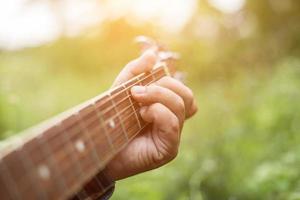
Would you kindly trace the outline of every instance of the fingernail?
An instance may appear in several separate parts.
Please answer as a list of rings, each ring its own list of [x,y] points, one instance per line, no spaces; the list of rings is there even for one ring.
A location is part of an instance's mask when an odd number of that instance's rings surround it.
[[[145,87],[141,86],[134,86],[131,88],[131,92],[134,94],[141,94],[145,93],[146,89]]]

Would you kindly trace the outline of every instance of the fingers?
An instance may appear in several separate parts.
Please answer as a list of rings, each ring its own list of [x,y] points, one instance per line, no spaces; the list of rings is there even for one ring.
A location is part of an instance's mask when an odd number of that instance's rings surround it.
[[[174,113],[162,104],[158,103],[154,103],[148,107],[143,107],[140,111],[141,116],[146,122],[153,123],[154,127],[157,131],[158,134],[152,137],[160,137],[158,138],[153,138],[153,141],[158,143],[154,145],[158,148],[159,155],[157,160],[167,162],[174,158],[177,155],[180,137],[180,127],[178,119]]]
[[[150,71],[153,67],[155,64],[157,60],[157,55],[151,50],[149,50],[144,53],[138,58],[134,60],[127,64],[123,70],[120,73],[113,84],[113,86],[119,85],[120,84],[144,72]]]
[[[180,127],[182,127],[182,125],[185,119],[185,108],[184,103],[181,97],[179,96],[171,90],[168,89],[157,85],[151,85],[147,86],[135,86],[131,88],[131,92],[133,96],[134,99],[138,102],[144,105],[149,105],[154,103],[158,103],[162,104],[171,110],[178,118],[180,123]]]
[[[170,90],[171,90],[181,97],[183,100],[184,101],[186,118],[188,118],[192,116],[197,112],[197,108],[196,104],[192,90],[179,81],[173,78],[166,76],[168,77],[164,77],[156,82],[157,85],[167,88]]]

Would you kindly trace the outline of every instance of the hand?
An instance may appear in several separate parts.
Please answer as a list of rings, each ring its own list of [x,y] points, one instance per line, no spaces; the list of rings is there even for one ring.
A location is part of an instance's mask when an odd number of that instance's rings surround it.
[[[132,87],[131,92],[133,98],[143,106],[140,110],[141,118],[151,124],[146,129],[132,140],[125,149],[120,152],[106,167],[105,172],[109,174],[113,180],[118,180],[146,171],[162,166],[176,157],[180,141],[180,134],[185,119],[195,114],[197,110],[192,91],[182,83],[170,77],[164,77],[155,83],[145,87],[141,86],[136,86]],[[142,56],[126,65],[113,84],[115,86],[120,84],[143,72],[150,71],[157,60],[157,55],[151,50],[145,52]]]

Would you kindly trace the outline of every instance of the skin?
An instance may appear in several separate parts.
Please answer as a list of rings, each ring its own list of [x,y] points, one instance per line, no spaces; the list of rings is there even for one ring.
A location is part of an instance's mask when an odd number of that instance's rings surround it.
[[[153,169],[157,168],[173,160],[177,155],[180,142],[181,131],[185,120],[193,115],[198,111],[192,91],[182,83],[170,77],[164,77],[155,83],[145,87],[141,86],[135,86],[131,88],[131,93],[134,99],[142,105],[140,112],[142,119],[152,124],[130,142],[130,144],[123,150],[111,161],[110,161],[105,169],[105,173],[109,174],[113,180],[118,180]],[[153,51],[149,50],[142,55],[125,66],[116,79],[113,85],[114,87],[128,80],[141,73],[150,71],[158,59],[156,54]]]

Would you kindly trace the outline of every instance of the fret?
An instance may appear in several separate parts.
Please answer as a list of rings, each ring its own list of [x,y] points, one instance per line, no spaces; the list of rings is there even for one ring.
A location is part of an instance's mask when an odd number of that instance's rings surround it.
[[[39,175],[40,181],[39,182],[48,193],[51,199],[56,199],[60,197],[65,197],[72,187],[71,187],[74,182],[77,183],[78,176],[74,175],[74,163],[70,157],[67,151],[66,147],[68,147],[63,141],[64,133],[60,133],[61,129],[57,125],[47,130],[41,135],[35,139],[39,145],[37,147],[29,142],[26,146],[27,151],[36,167],[34,173]],[[56,148],[57,144],[55,143],[61,144],[60,148]],[[36,152],[44,152],[38,156]],[[57,137],[53,137],[54,134]],[[42,156],[45,159],[41,159]],[[50,138],[52,140],[47,140]]]
[[[138,116],[133,104],[133,100],[129,92],[130,88],[126,88],[126,87],[123,83],[122,87],[126,90],[126,94],[129,98],[131,108],[132,107],[136,121],[139,126],[140,129],[142,127],[138,118]]]
[[[29,173],[31,169],[26,168],[23,164],[23,162],[20,155],[20,151],[21,150],[17,149],[4,158],[3,161],[5,163],[8,174],[10,174],[10,177],[14,183],[15,187],[19,194],[23,194],[21,195],[30,198],[28,199],[33,199],[37,198],[37,197],[36,193],[32,191],[32,185],[27,181],[30,181],[32,177],[31,173]]]
[[[130,88],[138,83],[139,81],[138,77],[133,78],[132,80],[130,80],[127,82],[123,84],[126,88],[128,88],[129,91],[130,89]]]
[[[141,106],[131,97],[130,88],[134,85],[148,85],[166,75],[166,71],[164,67],[160,66],[149,73],[145,73],[136,77],[120,86],[103,96],[97,97],[87,102],[81,106],[63,115],[61,120],[57,119],[52,121],[54,125],[47,124],[38,129],[41,133],[40,135],[30,139],[20,148],[12,151],[0,160],[0,198],[9,199],[62,199],[67,198],[88,181],[100,170],[104,168],[106,163],[148,124],[142,120],[139,111]],[[105,182],[100,176],[96,176],[93,180],[95,189],[100,190],[99,194],[106,189],[109,182]],[[86,189],[78,193],[77,198],[82,199],[88,198],[89,192],[87,187],[83,187]]]
[[[156,79],[153,77],[153,73],[145,73],[141,79],[141,83],[143,86],[150,85],[148,84],[153,83],[151,82]]]
[[[78,117],[74,114],[69,117],[63,120],[61,123],[63,126],[63,128],[64,132],[68,134],[69,140],[71,144],[75,143],[79,140],[81,140],[83,142],[84,146],[87,145],[86,138],[84,137],[82,137],[82,129],[79,123]]]
[[[87,197],[93,197],[90,199],[96,199],[95,196],[95,192],[96,194],[100,193],[103,194],[103,192],[105,189],[105,188],[101,182],[98,177],[98,175],[96,175],[93,179],[88,182],[83,188],[84,192],[85,190],[85,195],[87,195]],[[80,193],[82,193],[82,191],[77,192]],[[79,194],[82,196],[85,196],[81,194]],[[74,199],[75,198],[71,199],[74,200]]]
[[[138,76],[136,77],[138,81],[137,82],[135,85],[139,85],[143,86],[141,81],[143,80]]]
[[[131,105],[129,102],[129,105],[119,112],[119,117],[122,118],[124,123],[123,124],[124,128],[127,130],[127,134],[129,138],[132,138],[133,134],[132,136],[131,128],[134,127],[140,128],[139,123],[138,123],[135,121],[139,118],[135,118],[136,114],[135,110],[132,103]],[[138,103],[133,103],[136,104]]]
[[[59,193],[60,194],[64,194],[65,191],[67,191],[66,183],[65,182],[64,177],[59,168],[58,167],[60,163],[57,163],[55,159],[53,157],[56,155],[52,153],[47,141],[45,139],[42,133],[37,139],[38,145],[41,147],[39,152],[43,152],[43,156],[44,154],[46,159],[45,165],[48,166],[51,172],[51,179],[52,181],[50,186],[48,181],[45,182],[49,184],[44,187],[52,190],[52,191],[51,195],[48,194],[49,198],[52,199],[58,198]],[[52,195],[54,195],[55,196],[50,196]]]
[[[60,170],[62,174],[64,173],[62,167],[65,166],[71,165],[72,167],[72,161],[73,161],[69,155],[70,151],[70,147],[68,150],[69,145],[70,144],[66,143],[65,135],[61,130],[61,129],[58,124],[46,130],[43,134],[43,141],[47,141],[47,145],[48,151],[45,151],[50,154],[44,156],[48,157],[52,155],[56,155],[52,157],[52,158],[57,165],[60,166]],[[35,149],[33,147],[32,154],[32,159],[36,161],[37,164],[42,163],[43,159],[40,153],[38,157],[34,152]],[[51,137],[52,134],[57,134],[57,136],[55,137]],[[63,164],[69,164],[61,166],[63,162]],[[66,182],[66,187],[67,185],[67,179]],[[27,145],[30,146],[32,145]]]
[[[90,134],[84,124],[81,117],[80,113],[78,112],[76,115],[77,119],[78,117],[78,122],[80,126],[83,133],[82,133],[87,139],[87,143],[90,144],[90,145],[92,149],[93,159],[96,164],[96,165],[100,165],[101,164],[101,160],[100,159],[97,150],[96,152],[96,147],[94,141],[91,139]]]
[[[20,159],[28,173],[27,172],[27,176],[29,176],[29,179],[31,183],[31,185],[30,189],[35,190],[33,191],[36,195],[36,197],[44,199],[47,199],[48,197],[43,187],[39,184],[41,179],[40,180],[38,176],[44,175],[42,174],[36,173],[32,173],[32,170],[34,170],[36,166],[34,164],[30,157],[27,153],[25,149],[20,149],[19,147],[18,152],[18,153],[20,156]],[[40,172],[38,169],[37,172]],[[51,177],[46,177],[49,178]],[[23,154],[21,155],[19,154]]]
[[[163,67],[160,67],[156,68],[153,72],[154,80],[158,80],[166,75],[165,71]]]
[[[68,150],[69,145],[67,144],[66,144],[63,149],[60,150],[55,152],[53,157],[52,158],[54,162],[59,168],[60,174],[62,174],[63,180],[64,188],[71,188],[75,185],[73,184],[78,182],[76,180],[78,177],[78,172],[76,171],[76,167],[74,170],[74,164],[75,166],[74,159],[69,155],[76,152],[74,152],[70,151],[70,147]],[[40,170],[46,166],[50,169],[45,163],[41,163],[39,166]],[[49,148],[51,152],[51,147],[49,144]],[[62,139],[64,138],[59,138]]]
[[[9,185],[10,184],[6,183],[5,179],[1,173],[4,173],[4,171],[1,166],[1,162],[0,165],[0,193],[2,197],[2,198],[7,199],[13,199],[13,194],[11,194],[12,192],[10,190]]]
[[[112,143],[109,137],[106,129],[101,125],[104,123],[94,104],[93,104],[89,106],[80,111],[79,112],[82,119],[82,123],[86,129],[89,134],[91,139],[94,143],[96,148],[96,151],[99,156],[101,161],[100,164],[103,165],[104,161],[106,161],[111,155],[114,150]],[[90,115],[90,118],[87,118],[88,114],[89,113],[93,113],[93,115]]]
[[[76,161],[72,155],[73,150],[72,149],[70,143],[69,144],[67,133],[64,132],[63,127],[59,124],[53,127],[52,128],[52,133],[54,132],[58,132],[60,137],[56,139],[58,139],[62,141],[64,145],[63,144],[63,148],[58,148],[60,149],[55,150],[55,140],[50,140],[48,144],[53,153],[54,152],[56,156],[54,157],[55,161],[59,164],[61,171],[61,172],[64,176],[65,182],[66,187],[70,190],[77,186],[78,181],[78,177],[80,177],[80,172],[77,165],[76,166]],[[51,130],[49,130],[44,133],[45,136],[47,136]]]
[[[66,147],[65,144],[66,144],[64,138],[64,133],[63,133],[58,125],[56,125],[44,131],[43,136],[44,140],[47,141],[48,146],[50,150],[50,151],[47,152],[50,153],[56,154],[55,160],[59,163],[63,161],[67,158],[67,154],[65,154],[64,148]],[[43,159],[43,157],[41,155],[40,158],[34,158],[38,161]],[[47,155],[44,156],[50,156],[51,154]],[[32,149],[33,152],[36,149]],[[55,135],[54,137],[52,136]],[[38,155],[33,155],[36,156]]]
[[[85,189],[83,189],[78,193],[76,195],[77,198],[75,199],[84,200],[88,197],[87,191],[86,193]]]
[[[126,138],[126,141],[128,141],[128,135],[126,130],[124,126],[124,122],[120,115],[120,111],[121,111],[129,105],[130,105],[130,103],[128,99],[129,98],[127,95],[126,90],[124,91],[123,87],[119,86],[110,93],[110,99],[112,102],[114,108],[117,114],[117,116],[121,125],[123,132]]]
[[[17,187],[17,184],[13,178],[10,171],[7,167],[5,162],[4,161],[2,157],[0,164],[0,181],[3,182],[1,185],[4,185],[7,189],[0,193],[3,195],[3,199],[6,196],[12,198],[10,199],[19,200],[21,199],[21,194]],[[10,156],[9,154],[8,156]],[[2,189],[4,189],[3,187]]]
[[[151,73],[152,82],[153,81],[157,81],[154,75],[154,73]]]
[[[139,125],[141,126],[139,127],[144,127],[145,125],[144,119],[143,121],[142,119],[138,111],[139,111],[140,107],[138,104],[133,104],[133,108],[135,111]],[[135,78],[128,82],[124,84],[126,86],[124,87],[130,88],[127,90],[130,90],[131,87],[135,85],[141,84],[140,79],[139,77],[135,77]],[[130,98],[133,103],[135,101],[131,98],[133,97]]]
[[[114,106],[112,101],[110,101],[110,97],[111,96],[107,95],[100,102],[96,102],[95,105],[96,108],[99,113],[99,116],[102,121],[103,126],[106,131],[108,136],[110,139],[115,150],[117,150],[122,146],[127,143],[127,139],[124,134],[124,132],[121,126],[119,126],[120,122],[118,117],[115,117],[117,113],[115,109],[110,109],[114,107]]]
[[[93,169],[97,168],[97,162],[93,159],[93,155],[91,153],[94,149],[91,145],[87,140],[88,138],[83,134],[83,130],[81,126],[80,127],[80,122],[77,116],[75,114],[62,121],[61,125],[64,127],[63,129],[66,135],[68,136],[68,140],[71,146],[74,158],[77,161],[79,170],[81,171],[85,171],[86,173]]]
[[[97,174],[84,188],[85,190],[88,194],[92,194],[96,192],[100,192],[104,190],[105,188],[105,187],[99,179]]]
[[[140,126],[136,123],[135,113],[133,111],[130,115],[126,116],[125,120],[125,124],[124,125],[128,131],[129,139],[132,139],[136,134],[139,130],[141,130]]]

